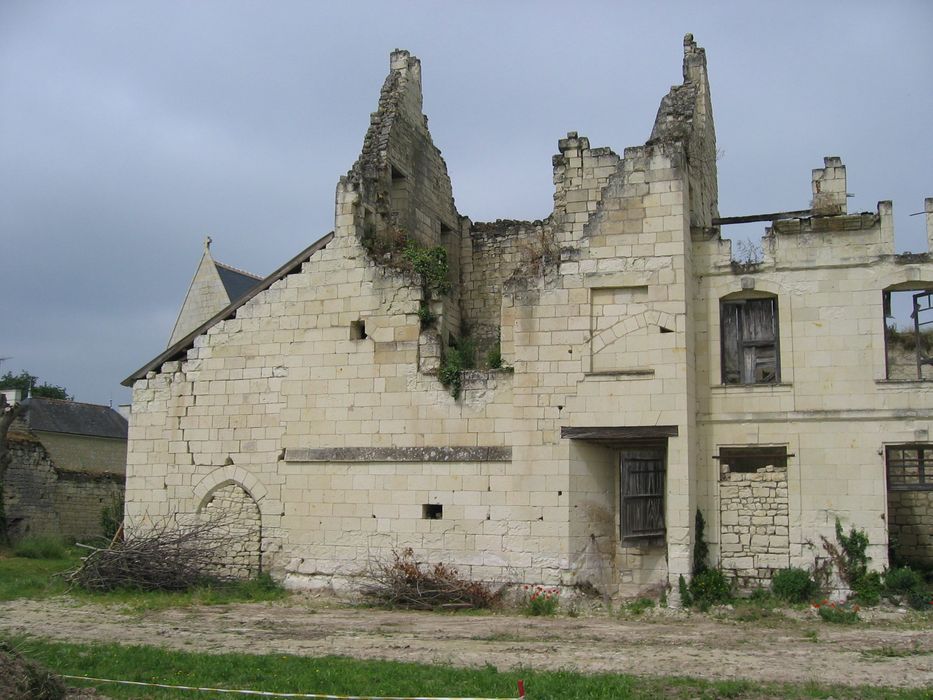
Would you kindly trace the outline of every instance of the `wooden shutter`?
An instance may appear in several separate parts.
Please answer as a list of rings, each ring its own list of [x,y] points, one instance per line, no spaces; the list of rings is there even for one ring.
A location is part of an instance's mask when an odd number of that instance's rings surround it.
[[[665,533],[664,508],[665,473],[665,455],[663,449],[644,449],[642,450],[626,450],[621,453],[620,466],[620,535],[623,540],[629,539],[660,536]]]

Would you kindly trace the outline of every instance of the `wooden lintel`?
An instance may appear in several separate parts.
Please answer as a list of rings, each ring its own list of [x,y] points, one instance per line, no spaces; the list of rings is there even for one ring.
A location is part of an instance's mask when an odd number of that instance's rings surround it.
[[[773,221],[783,219],[802,218],[812,216],[812,210],[803,210],[782,212],[732,217],[721,217],[712,219],[712,226],[718,226],[766,221]]]
[[[621,441],[652,439],[675,437],[679,434],[678,425],[656,425],[654,426],[624,426],[602,427],[561,427],[561,438],[596,441]]]

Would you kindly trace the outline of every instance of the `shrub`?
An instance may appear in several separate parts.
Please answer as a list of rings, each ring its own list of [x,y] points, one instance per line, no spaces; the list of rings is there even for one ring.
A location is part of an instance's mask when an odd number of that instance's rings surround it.
[[[878,604],[883,590],[882,577],[878,572],[871,571],[864,574],[857,580],[853,583],[853,592],[860,603],[871,606]]]
[[[645,598],[643,597],[629,602],[625,604],[624,609],[628,612],[634,615],[640,615],[647,610],[655,607],[655,601],[650,598]]]
[[[501,345],[497,341],[496,345],[488,350],[486,357],[487,366],[491,369],[500,369],[502,365]]]
[[[524,590],[530,592],[525,602],[524,609],[525,614],[533,616],[553,616],[557,612],[559,605],[559,599],[560,589],[555,587],[549,588],[538,586],[532,587],[525,586]]]
[[[922,583],[908,591],[906,597],[908,605],[914,609],[922,611],[933,611],[933,592],[927,590]]]
[[[835,522],[836,544],[829,542],[825,537],[821,537],[824,548],[830,556],[836,566],[840,576],[845,583],[855,590],[857,582],[867,573],[868,562],[867,549],[869,542],[867,535],[864,531],[852,527],[848,535],[844,533],[840,520],[837,518]]]
[[[124,516],[124,502],[121,494],[112,496],[111,502],[102,509],[100,521],[104,537],[111,541],[116,536],[123,524]]]
[[[66,549],[62,539],[59,537],[44,535],[46,536],[36,536],[24,538],[14,548],[14,554],[19,557],[33,559],[63,559],[66,555]]]
[[[678,588],[682,606],[689,607],[693,604],[693,599],[688,586],[683,575],[679,575]]]
[[[695,532],[693,553],[692,574],[695,576],[702,573],[707,570],[708,546],[705,540],[705,521],[701,512],[698,508],[695,515]]]
[[[720,569],[707,569],[693,577],[689,585],[689,589],[694,605],[701,610],[706,610],[712,605],[729,604],[733,599],[732,583]]]
[[[817,585],[807,570],[799,568],[789,568],[781,570],[774,574],[771,583],[771,590],[777,598],[790,603],[801,603],[809,601],[818,591]]]
[[[476,350],[473,341],[468,338],[462,338],[452,347],[448,348],[444,354],[443,360],[438,375],[442,385],[449,388],[451,395],[455,398],[459,398],[462,386],[462,370],[473,369]]]
[[[386,562],[371,562],[366,577],[366,583],[360,588],[364,595],[384,605],[425,610],[442,609],[489,608],[501,599],[502,588],[495,590],[486,583],[461,578],[456,569],[441,563],[432,565],[415,562],[413,549],[407,548],[400,553],[393,551],[393,560]]]
[[[920,573],[906,566],[887,570],[884,574],[883,581],[885,592],[889,594],[905,594],[917,587],[923,585],[923,578]]]

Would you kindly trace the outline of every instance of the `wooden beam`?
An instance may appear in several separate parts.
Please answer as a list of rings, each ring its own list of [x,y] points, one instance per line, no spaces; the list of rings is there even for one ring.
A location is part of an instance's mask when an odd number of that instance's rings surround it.
[[[678,425],[657,425],[655,426],[628,426],[598,427],[561,427],[561,438],[595,441],[622,441],[652,439],[675,437],[679,434]]]
[[[803,218],[812,216],[812,210],[803,210],[782,212],[732,217],[721,217],[712,219],[712,226],[718,226],[766,221],[773,221],[783,219]]]

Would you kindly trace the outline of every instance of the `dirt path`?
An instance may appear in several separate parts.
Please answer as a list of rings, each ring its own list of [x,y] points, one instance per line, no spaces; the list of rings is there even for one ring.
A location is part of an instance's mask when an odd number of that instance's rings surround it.
[[[618,672],[642,675],[683,675],[711,679],[734,679],[884,686],[933,686],[933,629],[887,623],[834,626],[817,621],[784,619],[771,627],[664,611],[662,615],[623,619],[605,614],[584,617],[531,618],[513,615],[448,615],[340,607],[294,597],[283,603],[243,604],[172,609],[130,616],[113,607],[80,604],[68,598],[0,602],[0,633],[25,633],[58,640],[155,645],[183,650],[209,652],[283,653],[313,656],[328,655],[472,666],[490,663],[502,669],[520,666],[549,670],[572,669],[587,672]]]

